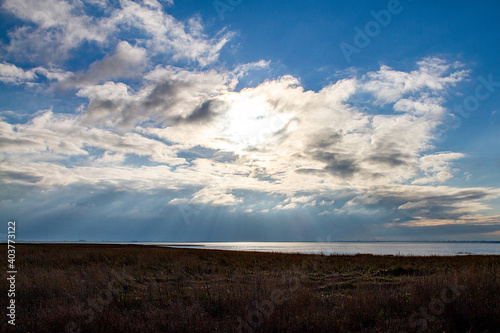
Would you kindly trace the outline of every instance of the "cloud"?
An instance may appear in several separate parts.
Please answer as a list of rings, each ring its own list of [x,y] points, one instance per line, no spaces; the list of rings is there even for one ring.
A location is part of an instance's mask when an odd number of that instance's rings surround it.
[[[286,205],[280,204],[276,205],[274,208],[274,209],[279,210],[289,210],[294,209],[298,207],[297,203],[292,202],[294,203],[284,204]]]
[[[4,143],[27,152],[45,151],[44,155],[91,155],[86,147],[94,147],[108,152],[144,156],[150,161],[175,166],[187,162],[181,155],[197,146],[218,154],[211,163],[202,163],[195,157],[190,168],[176,168],[178,178],[195,173],[206,179],[219,172],[224,164],[223,174],[229,178],[223,181],[225,188],[257,190],[282,193],[289,195],[302,191],[320,193],[344,189],[364,188],[410,181],[417,185],[445,181],[453,175],[452,161],[461,158],[463,154],[448,152],[425,154],[431,147],[434,131],[440,120],[433,112],[442,113],[441,99],[438,94],[444,85],[434,84],[426,85],[422,95],[417,94],[416,87],[409,96],[403,90],[401,98],[425,104],[430,113],[414,112],[412,108],[398,109],[394,115],[372,115],[367,111],[349,105],[349,99],[359,93],[363,94],[371,76],[378,82],[382,78],[369,72],[361,82],[353,78],[339,81],[316,92],[304,90],[297,78],[287,76],[235,92],[241,67],[232,71],[188,70],[170,66],[158,67],[145,74],[142,88],[135,90],[125,83],[110,81],[100,84],[92,84],[97,74],[89,75],[102,65],[102,78],[121,73],[113,67],[106,71],[108,60],[131,53],[142,59],[143,52],[124,42],[114,53],[93,65],[80,79],[90,83],[78,91],[77,96],[89,99],[88,105],[81,115],[56,115],[52,113],[41,113],[26,124],[14,127],[4,122],[9,140],[19,140]],[[436,75],[432,79],[437,82],[449,82],[445,76],[458,77],[454,74],[426,68],[411,72],[409,82],[420,75]],[[431,87],[436,87],[435,98],[425,99]],[[402,73],[391,70],[398,77],[407,77]],[[251,176],[245,179],[241,175]]]
[[[397,71],[393,70],[387,66],[382,66],[379,71],[369,73],[363,77],[363,89],[373,94],[376,98],[376,102],[383,105],[389,103],[397,102],[405,95],[423,91],[433,94],[439,93],[461,81],[468,76],[469,71],[465,70],[457,70],[449,75],[445,74],[462,66],[460,63],[449,64],[444,60],[439,58],[429,57],[418,62],[419,69],[409,72],[411,73]]]
[[[185,198],[175,198],[168,202],[168,205],[174,206],[187,204],[189,201],[189,199]]]
[[[479,188],[459,188],[443,186],[429,186],[399,185],[397,186],[388,187],[371,191],[367,191],[374,200],[371,204],[375,203],[380,207],[386,207],[389,209],[398,208],[398,216],[403,219],[400,223],[406,223],[408,227],[417,217],[420,219],[446,220],[459,219],[466,214],[488,210],[490,207],[483,203],[499,197],[500,193],[499,189]],[[358,203],[362,198],[362,196],[358,196]]]
[[[99,20],[86,15],[82,4],[78,1],[70,2],[58,0],[46,0],[42,1],[26,0],[8,0],[3,3],[3,9],[15,15],[20,19],[30,23],[16,28],[8,33],[10,42],[7,47],[8,54],[13,57],[22,57],[30,59],[43,59],[51,63],[60,58],[66,58],[69,51],[75,48],[85,41],[94,42],[101,44],[105,42],[113,28],[105,23],[105,19]]]
[[[14,29],[8,33],[10,41],[6,48],[9,58],[19,57],[35,61],[42,61],[54,64],[69,57],[74,50],[86,43],[94,43],[101,47],[105,47],[107,43],[113,43],[120,34],[127,30],[135,30],[141,33],[136,38],[139,47],[146,47],[154,54],[163,54],[170,55],[173,61],[188,60],[205,66],[217,60],[221,49],[231,39],[232,33],[223,31],[213,38],[208,38],[203,32],[203,27],[199,18],[193,18],[186,23],[177,20],[165,12],[163,6],[155,0],[150,0],[137,3],[129,0],[123,0],[113,7],[104,7],[92,2],[86,3],[78,1],[50,0],[37,1],[33,0],[5,0],[2,6],[4,10],[11,13],[27,23]],[[87,14],[91,12],[98,12],[94,15]]]
[[[135,47],[124,41],[123,41],[118,44],[114,53],[102,59],[91,64],[86,73],[73,76],[64,80],[56,86],[60,88],[65,87],[82,87],[99,83],[100,82],[123,78],[132,78],[138,76],[143,70],[146,64],[147,58],[145,49],[140,47]]]
[[[4,179],[15,179],[20,181],[24,183],[37,183],[39,182],[44,178],[42,177],[31,174],[28,172],[5,171],[0,171],[0,173]]]
[[[81,156],[86,157],[90,156],[89,148],[93,147],[109,152],[124,154],[134,154],[140,156],[147,156],[153,161],[175,165],[185,163],[184,159],[178,158],[172,148],[164,143],[156,140],[150,139],[135,133],[128,133],[118,134],[102,129],[86,127],[80,125],[77,117],[66,115],[56,115],[49,111],[44,111],[26,124],[12,125],[2,121],[0,125],[2,132],[0,136],[4,152],[15,158],[15,154],[22,154],[23,158],[38,160],[47,160],[60,159],[66,156]]]
[[[219,189],[209,188],[204,188],[194,194],[192,198],[189,202],[191,204],[211,204],[217,206],[232,206],[243,202],[243,199],[235,197],[233,194],[224,192]]]
[[[188,70],[168,66],[154,68],[144,76],[144,85],[136,91],[126,83],[110,81],[100,84],[90,84],[78,91],[77,96],[90,99],[84,114],[72,115],[56,115],[52,113],[41,113],[26,124],[13,126],[4,122],[6,136],[3,140],[5,147],[52,158],[65,155],[82,156],[88,166],[113,156],[114,163],[123,164],[131,154],[146,157],[148,161],[175,167],[176,180],[183,184],[209,186],[207,180],[227,177],[215,184],[222,191],[240,189],[279,193],[295,198],[294,193],[305,192],[320,194],[347,189],[367,190],[378,186],[408,182],[421,185],[443,182],[453,176],[452,162],[464,155],[451,152],[426,153],[432,146],[433,133],[441,118],[423,112],[415,112],[411,109],[399,110],[394,115],[372,115],[367,111],[349,105],[349,98],[364,91],[367,81],[360,82],[353,78],[339,81],[317,92],[303,90],[298,79],[290,76],[264,82],[256,87],[234,92],[241,71]],[[425,100],[429,87],[425,86],[423,95],[418,95],[416,90],[400,98],[415,100],[440,114],[442,110],[440,97]],[[215,202],[236,203],[240,201],[229,192],[221,192]],[[102,157],[96,159],[87,147],[103,150]],[[204,203],[211,202],[201,191],[194,202]],[[205,150],[205,156],[193,154],[195,146]],[[142,53],[128,44],[122,44],[125,50]],[[291,201],[282,205],[299,204],[305,204],[298,201]],[[435,81],[446,73],[437,71]],[[104,59],[113,59],[120,51]],[[189,157],[189,166],[178,167],[186,163]],[[418,71],[412,71],[413,76],[420,75]],[[123,171],[130,166],[121,165]],[[427,76],[433,71],[424,70]],[[122,129],[115,132],[115,125]],[[202,163],[203,158],[212,159]],[[438,91],[443,87],[436,85]]]
[[[232,33],[226,32],[221,32],[218,38],[207,39],[204,35],[202,25],[198,17],[191,18],[186,24],[178,21],[170,15],[163,12],[159,6],[152,8],[130,1],[125,0],[121,2],[122,8],[116,12],[112,20],[117,24],[123,23],[139,29],[145,32],[149,39],[146,43],[149,49],[155,52],[172,54],[174,62],[181,59],[186,59],[197,61],[201,66],[205,66],[217,60],[219,52],[232,36]]]
[[[420,158],[420,168],[427,176],[416,180],[412,183],[419,184],[423,184],[433,182],[442,182],[452,177],[452,170],[450,165],[450,161],[456,160],[465,157],[465,155],[460,153],[443,152],[424,156]]]
[[[307,203],[314,200],[315,197],[313,196],[297,196],[299,197],[294,197],[289,200],[296,203]]]
[[[2,63],[0,66],[0,81],[4,83],[15,84],[20,84],[28,82],[35,80],[37,76],[33,70],[26,71],[14,65],[15,64]]]
[[[430,204],[426,201],[420,201],[418,202],[408,202],[403,205],[399,206],[398,209],[415,209],[424,208]]]
[[[414,228],[423,227],[431,227],[456,225],[477,226],[493,226],[500,229],[500,215],[491,216],[487,216],[480,214],[473,214],[469,215],[464,215],[459,217],[455,219],[436,219],[417,216],[414,220],[403,223],[398,223],[398,227],[410,227]]]
[[[188,71],[173,67],[157,68],[145,76],[145,86],[137,92],[124,83],[116,83],[111,81],[98,85],[93,85],[80,89],[76,95],[89,98],[89,104],[83,120],[88,123],[106,121],[111,125],[129,127],[147,119],[156,119],[161,122],[169,122],[185,121],[186,123],[197,122],[210,118],[216,112],[216,108],[221,106],[221,102],[214,99],[227,91],[230,79],[229,75],[212,70],[208,71]]]

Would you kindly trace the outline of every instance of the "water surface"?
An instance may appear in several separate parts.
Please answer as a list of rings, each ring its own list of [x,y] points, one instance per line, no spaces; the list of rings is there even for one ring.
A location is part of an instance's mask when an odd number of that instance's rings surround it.
[[[198,247],[206,249],[211,249],[237,251],[247,251],[268,252],[291,253],[328,254],[350,254],[396,255],[415,256],[423,256],[438,255],[442,256],[475,254],[478,255],[486,255],[491,254],[500,255],[500,243],[463,242],[223,242],[219,243],[176,243],[174,247],[187,248],[191,248]],[[163,243],[164,246],[173,246]]]

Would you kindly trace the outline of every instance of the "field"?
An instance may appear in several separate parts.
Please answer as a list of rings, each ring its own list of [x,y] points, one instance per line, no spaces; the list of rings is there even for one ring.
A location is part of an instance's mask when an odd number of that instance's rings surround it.
[[[329,332],[500,332],[500,256],[418,257],[358,255],[352,256],[331,256],[218,251],[213,250],[162,248],[152,246],[69,244],[42,245],[18,244],[16,248],[16,331],[25,332]],[[8,287],[5,270],[2,268],[1,306],[6,312]],[[0,332],[13,331],[4,314],[0,326]],[[6,255],[2,255],[2,267],[6,267]],[[3,243],[1,253],[8,253]]]

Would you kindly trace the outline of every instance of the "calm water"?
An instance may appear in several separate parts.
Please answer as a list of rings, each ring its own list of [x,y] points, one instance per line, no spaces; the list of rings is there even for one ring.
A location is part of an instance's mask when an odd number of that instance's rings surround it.
[[[500,243],[475,243],[417,242],[225,242],[223,243],[188,243],[182,244],[176,243],[175,247],[189,248],[198,247],[209,249],[240,251],[274,252],[287,253],[333,254],[354,254],[365,253],[377,255],[409,255],[418,256],[441,255],[493,254],[500,255]],[[167,246],[172,246],[167,244],[161,244]]]

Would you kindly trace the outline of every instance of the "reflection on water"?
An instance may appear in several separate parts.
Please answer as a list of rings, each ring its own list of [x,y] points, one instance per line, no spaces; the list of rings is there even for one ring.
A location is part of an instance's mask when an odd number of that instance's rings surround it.
[[[176,243],[175,247],[189,248],[192,247],[201,247],[207,249],[212,249],[242,251],[274,252],[287,253],[333,254],[354,254],[365,253],[377,255],[411,255],[418,256],[441,255],[493,254],[500,255],[500,243],[477,243],[445,242],[225,242],[223,243]],[[164,243],[165,246],[172,246]]]

